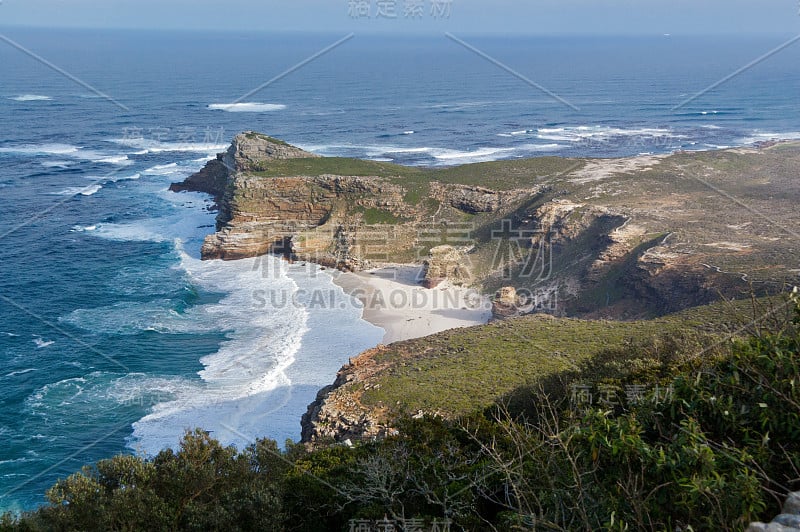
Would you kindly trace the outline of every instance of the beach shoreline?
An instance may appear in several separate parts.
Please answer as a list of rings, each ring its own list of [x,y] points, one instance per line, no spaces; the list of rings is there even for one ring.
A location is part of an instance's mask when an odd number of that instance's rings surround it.
[[[446,282],[431,290],[419,285],[421,266],[411,265],[390,265],[381,268],[359,272],[333,272],[334,283],[343,289],[345,293],[359,300],[363,306],[362,319],[385,330],[383,344],[423,337],[447,330],[486,324],[491,317],[491,303],[489,298],[475,289],[453,286]]]

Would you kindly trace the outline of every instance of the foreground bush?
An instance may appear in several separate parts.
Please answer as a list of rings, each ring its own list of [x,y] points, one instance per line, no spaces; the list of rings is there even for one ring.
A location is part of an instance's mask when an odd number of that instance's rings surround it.
[[[126,455],[99,462],[59,482],[46,493],[50,504],[17,520],[5,515],[0,530],[349,530],[361,525],[376,530],[379,522],[403,529],[530,530],[743,530],[750,521],[776,514],[786,493],[800,488],[800,343],[797,332],[800,307],[793,326],[754,334],[746,341],[711,342],[693,334],[630,343],[625,349],[604,352],[582,367],[522,390],[497,408],[452,422],[434,418],[399,421],[399,436],[350,448],[335,445],[308,453],[303,446],[289,444],[282,452],[273,441],[264,440],[242,451],[222,446],[200,430],[187,434],[177,452],[165,451],[150,461]]]

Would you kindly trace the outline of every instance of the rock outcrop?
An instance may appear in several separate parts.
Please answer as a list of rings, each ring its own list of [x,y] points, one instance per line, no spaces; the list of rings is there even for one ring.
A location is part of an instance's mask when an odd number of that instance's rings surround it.
[[[295,158],[314,158],[319,156],[259,133],[248,131],[236,136],[227,151],[217,155],[216,159],[208,162],[203,169],[188,178],[184,182],[171,184],[168,190],[176,192],[189,191],[206,193],[213,196],[217,205],[221,202],[229,184],[229,178],[238,172],[258,170],[264,165],[265,161]]]
[[[791,492],[788,496],[782,509],[782,513],[775,517],[770,523],[756,522],[750,524],[745,532],[800,532],[800,492]]]
[[[377,360],[386,347],[380,346],[363,353],[346,365],[338,372],[334,384],[320,390],[315,401],[308,408],[301,421],[303,442],[312,447],[333,442],[340,443],[347,441],[362,441],[386,436],[397,432],[385,423],[385,411],[364,406],[360,401],[361,393],[371,388],[370,378],[380,373],[386,366]],[[358,388],[354,391],[347,387],[347,383],[359,383]]]
[[[177,192],[202,192],[211,195],[214,199],[217,210],[224,195],[227,184],[229,173],[228,169],[222,161],[225,154],[218,154],[216,159],[208,162],[204,168],[181,183],[172,183],[169,188],[170,191]]]
[[[481,187],[433,182],[428,184],[428,197],[409,201],[409,188],[398,175],[344,175],[310,172],[306,175],[302,165],[293,170],[275,170],[276,163],[292,159],[309,160],[318,156],[267,136],[252,132],[236,135],[229,149],[185,181],[171,185],[173,191],[200,191],[213,195],[218,205],[217,232],[207,237],[202,249],[203,259],[235,260],[270,253],[349,270],[359,270],[393,262],[423,260],[422,225],[430,230],[432,214],[439,214],[440,223],[446,224],[465,215],[498,214],[511,211],[518,202],[538,192],[538,187],[501,191]],[[429,287],[447,279],[456,284],[468,284],[472,278],[468,267],[463,264],[464,251],[441,248],[431,252]]]
[[[495,296],[492,301],[492,318],[495,320],[501,320],[515,317],[520,315],[517,296],[517,290],[513,287],[502,287]]]
[[[394,217],[404,211],[402,188],[379,178],[325,175],[321,176],[271,177],[267,178],[245,174],[231,175],[218,218],[218,232],[207,238],[202,250],[202,258],[231,260],[255,256],[274,251],[308,260],[329,264],[342,260],[352,268],[360,261],[369,258],[346,243],[348,235],[352,236],[363,223],[363,213],[372,209]],[[302,241],[304,246],[297,245]]]
[[[423,277],[422,286],[431,289],[439,286],[442,282],[447,281],[454,285],[463,286],[471,284],[473,280],[468,253],[468,249],[458,248],[448,245],[436,246],[430,250],[428,258],[423,261]]]

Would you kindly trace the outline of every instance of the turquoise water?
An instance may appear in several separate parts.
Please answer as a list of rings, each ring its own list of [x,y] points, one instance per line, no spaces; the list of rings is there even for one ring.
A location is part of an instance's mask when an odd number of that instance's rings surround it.
[[[781,42],[768,39],[741,41],[697,38],[469,40],[477,46],[573,104],[578,110],[550,97],[445,38],[385,39],[359,36],[233,107],[229,103],[341,37],[336,35],[278,36],[219,34],[7,30],[5,34],[112,97],[125,109],[56,73],[9,46],[0,47],[0,192],[4,201],[0,217],[0,508],[20,510],[42,503],[44,489],[85,464],[121,451],[152,453],[175,442],[185,427],[201,425],[226,442],[242,445],[259,436],[299,439],[301,412],[348,358],[380,341],[383,331],[359,319],[361,309],[316,269],[266,259],[227,263],[198,261],[199,245],[215,224],[208,198],[198,194],[172,194],[166,187],[198,170],[240,130],[257,129],[322,154],[355,156],[411,164],[444,165],[537,155],[617,156],[741,145],[772,138],[800,138],[798,52],[792,47],[676,111],[673,107]],[[252,299],[256,289],[294,295],[300,287],[336,294],[327,309],[300,304],[264,305]]]

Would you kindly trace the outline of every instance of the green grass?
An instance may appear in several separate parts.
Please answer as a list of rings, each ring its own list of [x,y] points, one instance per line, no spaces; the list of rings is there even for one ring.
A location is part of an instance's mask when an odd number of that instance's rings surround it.
[[[681,335],[691,331],[721,339],[728,331],[737,331],[753,317],[751,301],[719,303],[652,320],[631,322],[591,321],[553,318],[537,315],[465,329],[452,330],[425,338],[393,344],[376,358],[377,363],[389,364],[388,368],[381,372],[360,400],[368,407],[387,407],[392,416],[421,410],[438,411],[449,416],[464,415],[491,405],[499,398],[520,387],[571,368],[607,349],[624,347],[628,343],[665,335]],[[777,299],[762,300],[762,305],[776,304]]]
[[[319,158],[306,158],[273,160],[267,161],[267,168],[252,173],[257,176],[266,177],[318,176],[324,175],[394,177],[417,176],[423,172],[419,169],[383,162],[369,161],[351,158],[335,157],[323,157]]]
[[[409,167],[390,163],[339,157],[324,157],[277,160],[269,160],[263,168],[251,173],[261,177],[316,176],[321,175],[372,176],[392,179],[397,184],[412,188],[416,185],[426,185],[433,181],[452,184],[460,184],[485,187],[503,190],[536,186],[546,178],[562,174],[570,170],[574,170],[585,164],[581,161],[554,157],[545,157],[471,164],[448,168]],[[417,188],[410,202],[417,203],[426,195],[423,190]]]
[[[479,186],[501,190],[533,187],[541,184],[544,180],[570,172],[578,170],[585,165],[585,161],[558,157],[538,157],[534,158],[505,160],[470,164],[434,170],[435,180],[445,183],[452,183]]]
[[[386,224],[394,224],[401,223],[403,220],[387,210],[375,208],[361,208],[360,211],[363,215],[364,222],[369,225]]]

